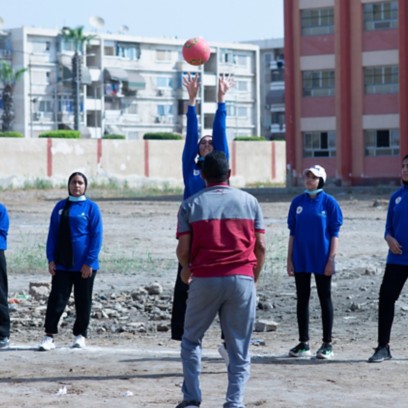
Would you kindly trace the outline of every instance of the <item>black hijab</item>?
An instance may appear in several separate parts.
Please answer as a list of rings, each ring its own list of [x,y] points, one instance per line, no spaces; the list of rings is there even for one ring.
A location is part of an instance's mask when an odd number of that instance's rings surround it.
[[[61,214],[58,234],[58,238],[56,248],[56,262],[61,265],[67,268],[72,268],[74,265],[74,260],[72,244],[72,237],[69,218],[70,209],[72,201],[71,202],[68,196]],[[86,177],[83,173],[79,172],[75,172],[70,175],[68,182],[68,192],[70,196],[70,183],[73,178],[78,175],[83,178],[85,185],[85,189],[84,194],[86,191],[88,182]]]

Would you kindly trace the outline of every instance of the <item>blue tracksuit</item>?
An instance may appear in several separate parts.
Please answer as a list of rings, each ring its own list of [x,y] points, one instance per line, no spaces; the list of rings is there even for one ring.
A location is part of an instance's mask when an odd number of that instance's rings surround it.
[[[71,231],[74,265],[70,270],[59,264],[56,265],[58,270],[73,271],[80,271],[84,264],[89,265],[94,271],[99,269],[98,255],[100,251],[102,243],[102,220],[100,211],[98,205],[87,198],[86,200],[73,202],[71,204],[69,216]],[[67,200],[65,199],[58,202],[52,211],[46,249],[48,262],[55,261],[60,220],[62,211]]]
[[[189,197],[205,188],[205,184],[200,174],[200,170],[196,163],[196,158],[198,154],[198,123],[196,110],[196,106],[188,106],[187,117],[187,133],[182,158],[182,165],[184,185],[185,187],[183,199],[189,198]],[[223,151],[229,160],[229,153],[226,132],[226,107],[225,103],[218,103],[218,107],[213,124],[213,131],[212,138],[214,150]]]
[[[330,250],[330,242],[332,237],[338,237],[339,231],[343,221],[342,213],[340,207],[335,199],[331,196],[322,191],[313,200],[306,192],[294,198],[290,206],[288,217],[288,226],[290,231],[290,235],[294,237],[292,259],[295,272],[303,272],[319,274],[324,274],[325,267],[327,263]]]
[[[394,254],[390,251],[388,252],[387,263],[388,264],[408,265],[408,186],[403,186],[392,195],[389,202],[386,223],[385,236],[390,235],[395,238],[402,247],[402,254]]]
[[[9,228],[9,220],[8,213],[6,207],[2,204],[0,202],[0,250],[6,250],[7,248],[7,236]]]

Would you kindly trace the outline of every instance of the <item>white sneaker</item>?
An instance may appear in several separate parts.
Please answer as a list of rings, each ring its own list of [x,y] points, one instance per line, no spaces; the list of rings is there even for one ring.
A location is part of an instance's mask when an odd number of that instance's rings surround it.
[[[75,340],[72,346],[72,348],[85,348],[86,346],[86,344],[85,337],[81,335],[77,335],[79,336],[76,336]]]
[[[229,357],[228,352],[226,348],[224,343],[223,343],[219,345],[218,350],[219,353],[224,360],[225,363],[228,368],[229,362]]]
[[[40,351],[48,351],[52,350],[56,348],[53,337],[52,337],[45,335],[43,338],[43,339],[38,348],[39,348]]]

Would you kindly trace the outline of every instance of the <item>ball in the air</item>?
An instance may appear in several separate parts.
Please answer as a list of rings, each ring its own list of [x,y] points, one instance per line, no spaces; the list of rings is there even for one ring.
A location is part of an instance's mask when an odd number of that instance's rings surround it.
[[[194,37],[185,42],[182,51],[183,57],[187,63],[196,66],[202,65],[208,61],[211,53],[210,48],[206,40],[200,37]]]

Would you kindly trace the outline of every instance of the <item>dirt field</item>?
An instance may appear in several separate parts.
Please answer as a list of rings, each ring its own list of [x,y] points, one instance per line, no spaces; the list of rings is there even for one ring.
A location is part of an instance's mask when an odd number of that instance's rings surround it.
[[[294,281],[285,275],[287,231],[286,221],[289,199],[264,196],[261,203],[267,226],[268,251],[267,262],[258,286],[259,303],[258,318],[272,320],[280,324],[275,332],[254,333],[252,351],[252,374],[246,390],[246,408],[269,407],[407,407],[408,335],[407,331],[408,289],[404,291],[397,305],[391,348],[394,359],[380,364],[370,364],[366,362],[376,344],[378,292],[387,252],[383,234],[388,196],[337,194],[344,217],[337,267],[338,272],[333,282],[333,297],[335,310],[334,333],[335,360],[322,362],[315,359],[295,360],[286,357],[289,349],[297,343]],[[72,341],[71,327],[64,329],[56,340],[58,349],[47,353],[35,351],[43,332],[40,327],[12,332],[10,349],[1,351],[2,365],[0,379],[1,394],[0,407],[161,407],[173,407],[180,401],[182,376],[178,342],[170,341],[168,332],[99,334],[92,330],[92,322],[87,350],[75,350],[68,348]],[[98,199],[98,192],[92,192],[103,213],[105,231],[101,267],[95,282],[95,293],[117,293],[159,281],[165,292],[171,294],[176,272],[175,231],[178,201]],[[64,195],[64,191],[41,191],[37,192],[1,192],[0,199],[9,209],[10,220],[9,249],[6,254],[9,265],[9,288],[11,296],[28,290],[28,282],[49,280],[45,267],[44,248],[50,212],[56,201]],[[216,350],[219,342],[219,328],[215,323],[204,340],[204,357],[202,374],[203,408],[222,408],[226,386],[226,367]],[[321,341],[320,307],[314,290],[311,305],[311,346],[317,350]]]

